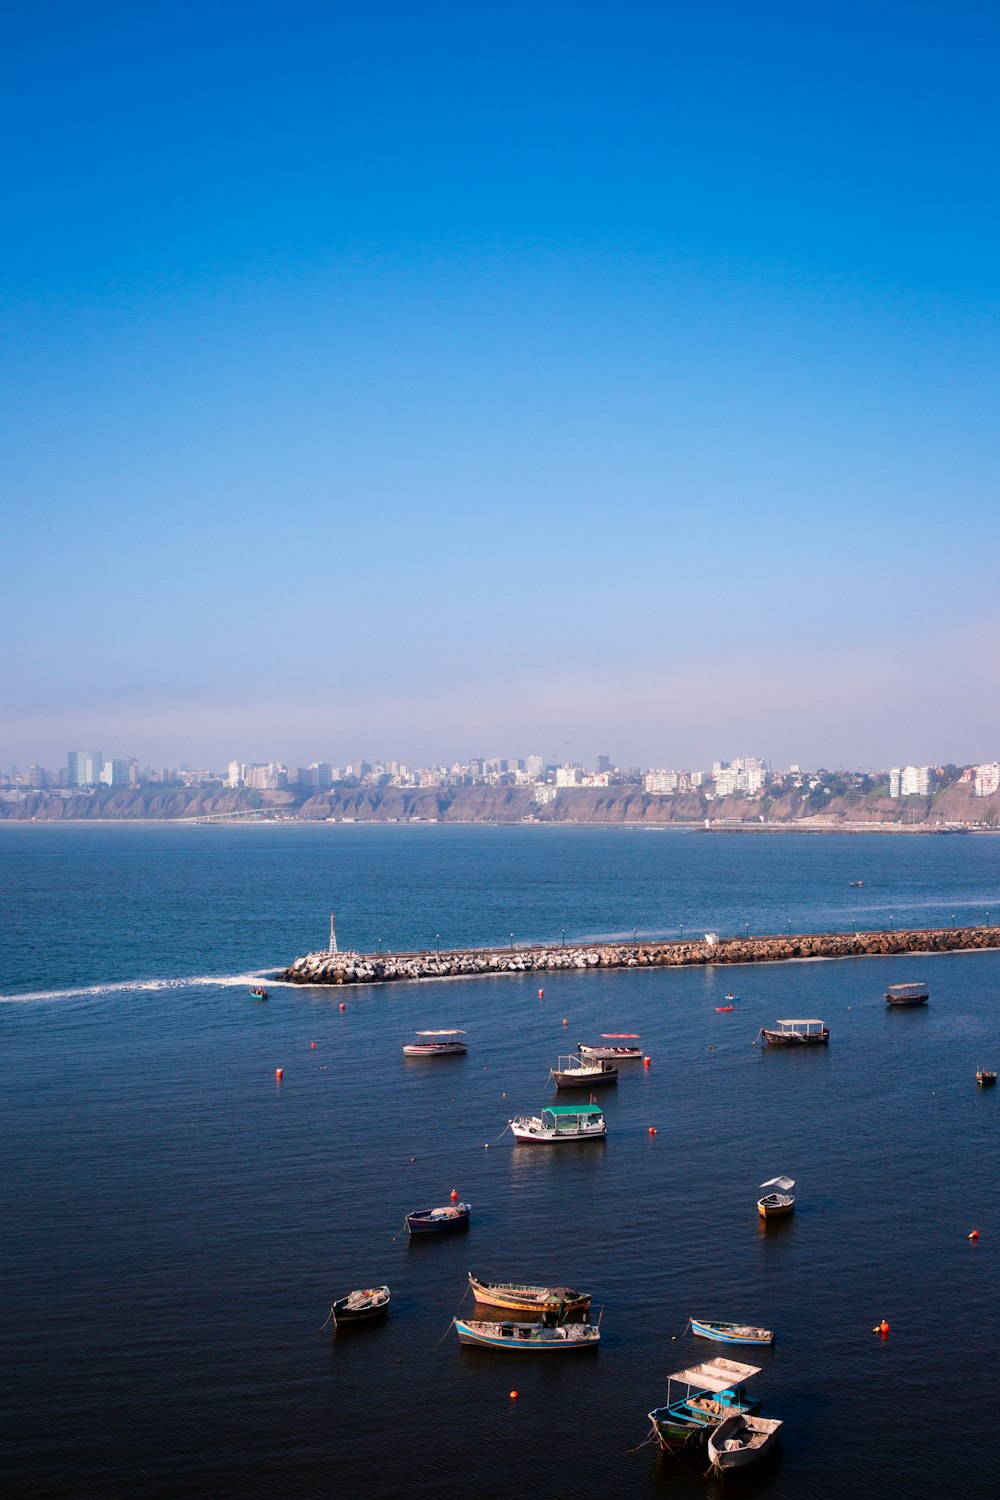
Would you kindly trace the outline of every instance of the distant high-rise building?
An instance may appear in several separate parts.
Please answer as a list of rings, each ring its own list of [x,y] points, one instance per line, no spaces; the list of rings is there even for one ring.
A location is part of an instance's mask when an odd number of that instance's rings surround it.
[[[72,787],[88,787],[98,784],[103,766],[103,756],[101,751],[82,752],[70,750],[68,754],[67,769],[67,784]]]
[[[594,770],[598,774],[606,772],[610,772],[613,768],[612,760],[609,756],[601,754],[595,757]]]

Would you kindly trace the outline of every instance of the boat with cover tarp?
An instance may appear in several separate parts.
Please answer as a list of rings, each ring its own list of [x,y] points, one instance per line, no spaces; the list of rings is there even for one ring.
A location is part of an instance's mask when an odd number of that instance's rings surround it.
[[[416,1032],[416,1041],[403,1045],[403,1055],[409,1057],[433,1057],[466,1053],[468,1049],[464,1039],[465,1031],[457,1029],[440,1029]]]
[[[387,1285],[377,1287],[353,1291],[333,1303],[330,1310],[330,1315],[335,1325],[340,1323],[367,1320],[380,1316],[388,1311],[390,1300],[390,1291]]]
[[[607,1132],[603,1109],[596,1105],[551,1105],[542,1109],[538,1115],[513,1117],[508,1123],[517,1142],[551,1144],[579,1140],[603,1139]]]
[[[453,1204],[409,1213],[404,1218],[409,1234],[438,1233],[467,1228],[470,1221],[471,1209],[472,1205],[461,1202]]]
[[[764,1418],[746,1413],[735,1413],[710,1432],[708,1439],[708,1455],[713,1468],[721,1475],[744,1469],[759,1463],[769,1455],[778,1443],[783,1424],[781,1420]]]
[[[650,1411],[648,1416],[663,1449],[702,1445],[708,1432],[734,1413],[758,1414],[761,1401],[748,1398],[744,1390],[745,1381],[760,1373],[760,1368],[719,1357],[668,1375],[667,1404]],[[674,1385],[683,1386],[684,1392],[672,1398]]]
[[[922,982],[910,982],[891,986],[886,991],[884,996],[887,1006],[901,1008],[927,1005],[929,998],[929,990],[927,984]]]
[[[452,1319],[461,1344],[519,1353],[542,1352],[580,1352],[596,1348],[600,1340],[599,1326],[583,1322],[558,1322],[558,1313],[545,1313],[542,1322],[494,1321]]]
[[[557,1089],[588,1088],[618,1083],[618,1067],[607,1059],[585,1058],[574,1054],[557,1059],[557,1069],[550,1069],[550,1074]]]
[[[603,1033],[599,1043],[593,1044],[577,1043],[577,1050],[581,1057],[614,1061],[641,1061],[642,1051],[639,1046],[630,1044],[639,1041],[639,1035],[632,1033]]]
[[[775,1336],[773,1331],[755,1326],[738,1324],[733,1322],[699,1320],[692,1317],[689,1322],[692,1332],[695,1336],[719,1342],[747,1345],[761,1346],[773,1344]]]
[[[477,1304],[515,1311],[568,1314],[589,1309],[591,1296],[566,1287],[533,1285],[517,1283],[492,1283],[479,1280],[472,1273],[468,1273],[469,1284]]]
[[[795,1200],[790,1190],[795,1186],[795,1180],[786,1176],[779,1176],[761,1183],[761,1189],[773,1189],[759,1199],[757,1205],[760,1216],[767,1219],[787,1216],[793,1212]]]
[[[829,1030],[821,1019],[779,1019],[775,1028],[762,1028],[759,1034],[769,1046],[808,1046],[823,1045],[829,1042]]]

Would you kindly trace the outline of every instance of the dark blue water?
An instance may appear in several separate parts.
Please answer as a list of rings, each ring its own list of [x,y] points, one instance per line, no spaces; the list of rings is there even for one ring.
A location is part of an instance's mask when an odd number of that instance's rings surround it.
[[[690,1314],[755,1320],[778,1328],[777,1347],[755,1359],[765,1413],[786,1419],[781,1464],[740,1487],[753,1496],[989,1494],[1000,1456],[990,1405],[997,1346],[997,1136],[1000,1093],[976,1090],[976,1066],[1000,1066],[1000,954],[548,977],[481,980],[333,992],[278,987],[258,1006],[234,978],[322,944],[330,909],[345,941],[394,947],[557,938],[616,932],[771,931],[977,920],[1000,913],[1000,846],[989,837],[733,837],[595,829],[309,828],[193,829],[150,827],[0,828],[0,992],[4,1072],[0,1330],[12,1423],[0,1477],[15,1496],[529,1496],[716,1495],[716,1486],[641,1443],[670,1371],[719,1351],[681,1333]],[[605,1308],[600,1352],[560,1362],[459,1350],[449,1319],[463,1309],[467,1272],[584,1285]],[[548,1100],[547,1068],[578,1041],[605,1030],[637,1030],[653,1061],[607,1092],[608,1142],[551,1151],[512,1147],[506,1118]],[[469,1234],[411,1247],[398,1227],[406,1210],[445,1201],[453,1186],[475,1206]],[[394,1304],[383,1326],[320,1334],[332,1297],[384,1279]],[[751,1044],[760,1025],[786,1015],[822,1016],[833,1031],[829,1050],[769,1055]],[[399,1045],[418,1026],[468,1027],[468,1058],[404,1064]],[[780,1172],[798,1179],[795,1218],[764,1229],[754,1211],[758,1183]],[[927,1011],[885,1013],[885,985],[917,977],[932,987]],[[732,985],[742,996],[733,1015],[714,1011]],[[870,1331],[884,1315],[893,1329],[885,1342]]]

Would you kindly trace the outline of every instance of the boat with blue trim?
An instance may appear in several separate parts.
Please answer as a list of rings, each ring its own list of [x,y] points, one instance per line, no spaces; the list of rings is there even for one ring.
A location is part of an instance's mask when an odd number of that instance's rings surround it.
[[[667,1403],[648,1413],[654,1431],[663,1449],[703,1446],[709,1432],[734,1413],[759,1414],[760,1400],[747,1398],[743,1382],[760,1373],[760,1368],[743,1364],[724,1358],[718,1358],[668,1375]],[[672,1399],[673,1384],[684,1386],[684,1393]]]
[[[452,1319],[461,1344],[518,1353],[545,1352],[579,1352],[596,1348],[600,1340],[600,1327],[584,1322],[558,1322],[558,1314],[546,1313],[541,1322],[492,1321]]]
[[[775,1336],[773,1331],[750,1325],[742,1325],[732,1322],[699,1320],[692,1317],[690,1321],[691,1332],[696,1336],[718,1342],[747,1345],[760,1346],[773,1344]]]

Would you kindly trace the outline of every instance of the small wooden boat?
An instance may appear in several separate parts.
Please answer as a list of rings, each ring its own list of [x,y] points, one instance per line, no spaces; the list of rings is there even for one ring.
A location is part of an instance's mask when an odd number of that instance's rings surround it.
[[[538,1116],[517,1116],[508,1122],[516,1140],[521,1143],[551,1144],[577,1140],[604,1139],[607,1131],[603,1110],[597,1105],[553,1105],[542,1109]]]
[[[591,1296],[565,1287],[552,1287],[513,1283],[491,1283],[481,1281],[468,1272],[469,1283],[478,1304],[509,1310],[537,1312],[553,1312],[564,1314],[582,1311],[590,1307]]]
[[[409,1234],[440,1233],[467,1228],[470,1221],[472,1204],[461,1203],[412,1212],[404,1217]]]
[[[705,1435],[735,1413],[757,1414],[761,1401],[748,1399],[744,1389],[744,1381],[760,1373],[760,1368],[718,1358],[668,1375],[667,1404],[649,1412],[649,1419],[663,1449],[679,1448],[703,1442]],[[684,1387],[684,1393],[672,1399],[672,1387],[676,1383]]]
[[[721,1475],[742,1470],[762,1461],[776,1446],[783,1423],[775,1419],[767,1419],[747,1413],[734,1413],[718,1425],[708,1436],[708,1455],[714,1469]]]
[[[388,1286],[384,1285],[379,1287],[353,1291],[333,1303],[330,1309],[334,1324],[374,1319],[387,1312],[390,1301],[390,1291]]]
[[[760,1216],[766,1219],[785,1217],[793,1212],[795,1200],[790,1190],[795,1186],[794,1180],[785,1176],[780,1176],[760,1184],[762,1189],[773,1189],[759,1199],[757,1205]]]
[[[616,1084],[619,1076],[617,1065],[605,1059],[587,1058],[575,1055],[558,1058],[556,1069],[550,1069],[550,1074],[557,1089],[588,1088]]]
[[[696,1336],[719,1342],[756,1346],[773,1344],[775,1336],[771,1330],[749,1325],[742,1325],[732,1322],[699,1320],[692,1317],[690,1323],[692,1333]]]
[[[762,1028],[759,1034],[769,1046],[805,1046],[826,1045],[829,1040],[829,1030],[820,1019],[784,1019],[777,1022],[776,1028]]]
[[[886,991],[884,997],[887,1004],[892,1007],[910,1007],[927,1005],[929,997],[928,985],[921,982],[914,982],[890,986]]]
[[[259,985],[251,986],[249,992],[251,997],[259,1001],[266,1001],[270,998],[267,989]]]
[[[603,1059],[614,1061],[642,1061],[642,1047],[628,1044],[638,1041],[638,1034],[615,1033],[602,1035],[601,1042],[594,1044],[577,1044],[577,1050],[581,1057]]]
[[[854,880],[849,882],[850,886],[854,888],[862,888],[865,883],[861,880]]]
[[[403,1045],[403,1055],[409,1057],[434,1057],[467,1053],[468,1047],[464,1040],[465,1032],[457,1029],[445,1029],[416,1032],[416,1041]]]
[[[489,1321],[452,1319],[461,1344],[520,1353],[539,1352],[580,1352],[596,1348],[600,1340],[599,1327],[586,1323],[557,1323],[553,1314],[547,1314],[542,1322]]]
[[[997,1081],[997,1072],[992,1070],[981,1070],[977,1071],[976,1078],[978,1087],[986,1087],[995,1086]]]

